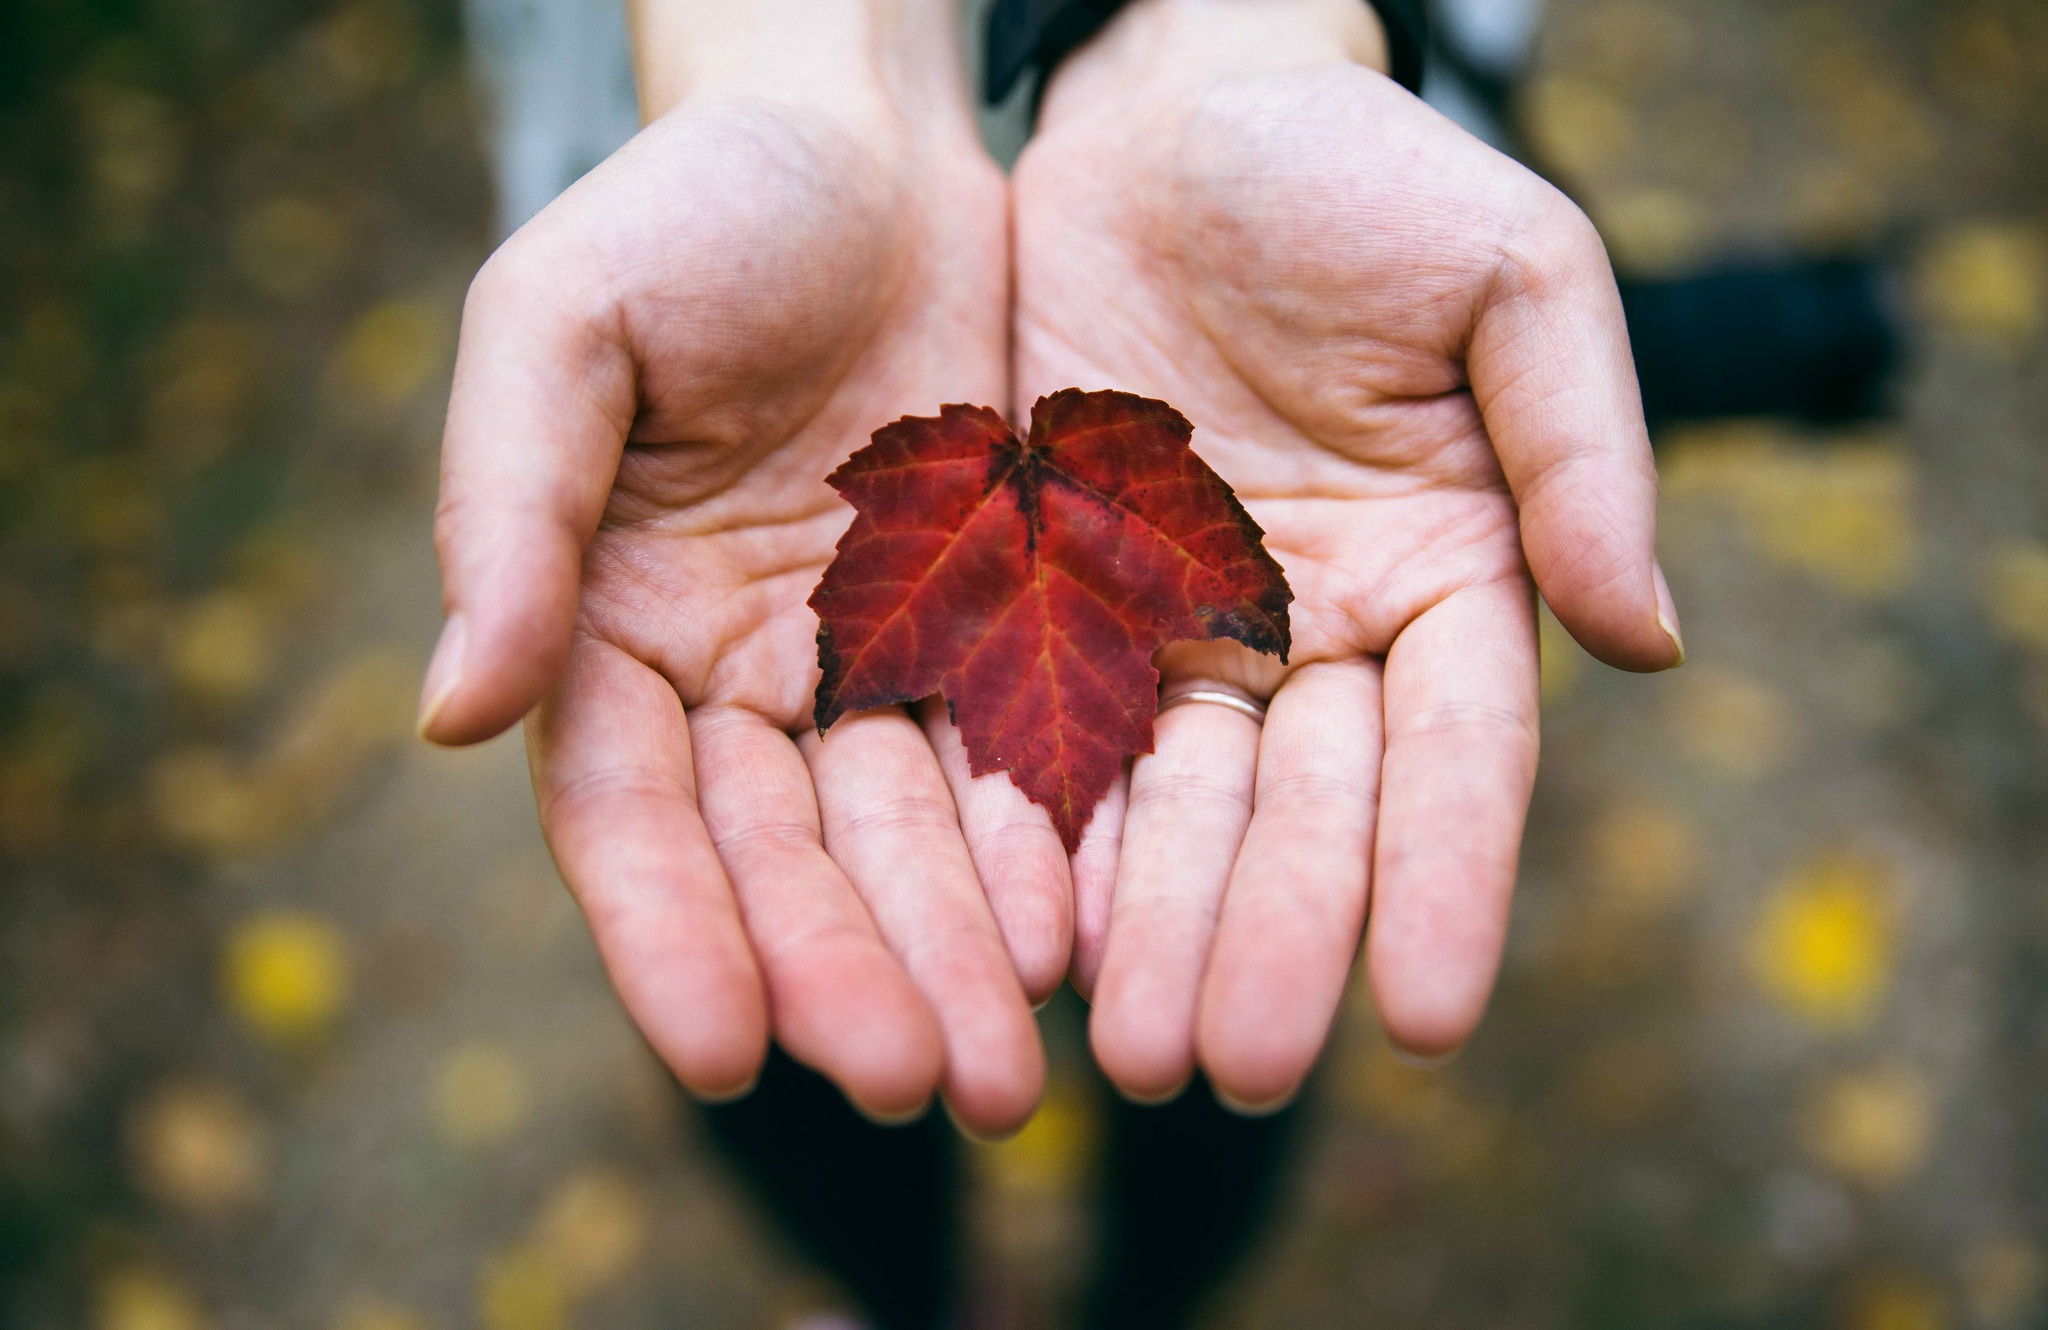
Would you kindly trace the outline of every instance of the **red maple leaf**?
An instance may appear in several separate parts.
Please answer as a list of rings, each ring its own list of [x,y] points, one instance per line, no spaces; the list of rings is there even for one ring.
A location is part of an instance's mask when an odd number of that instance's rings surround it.
[[[1172,640],[1227,638],[1287,659],[1291,593],[1258,528],[1226,483],[1190,450],[1190,423],[1166,403],[1119,392],[1066,389],[1035,403],[1028,440],[1020,442],[996,410],[946,404],[938,417],[907,417],[882,428],[827,479],[857,510],[809,604],[821,616],[815,720],[821,733],[843,714],[944,693],[976,775],[1000,770],[1049,813],[1070,853],[1127,755],[1151,750],[1159,680],[1151,655]]]

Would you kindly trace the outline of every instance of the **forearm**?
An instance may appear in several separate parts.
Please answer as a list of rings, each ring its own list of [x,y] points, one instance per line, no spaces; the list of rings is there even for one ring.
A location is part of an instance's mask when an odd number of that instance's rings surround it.
[[[1388,67],[1388,39],[1375,9],[1363,0],[1136,0],[1125,6],[1102,33],[1060,64],[1047,88],[1040,123],[1053,123],[1069,109],[1093,106],[1138,83],[1180,77],[1197,81],[1223,69],[1247,75],[1354,62],[1385,72]]]
[[[628,0],[642,117],[650,122],[687,98],[728,94],[813,106],[861,118],[880,115],[909,121],[922,130],[972,133],[972,118],[961,61],[956,0]]]

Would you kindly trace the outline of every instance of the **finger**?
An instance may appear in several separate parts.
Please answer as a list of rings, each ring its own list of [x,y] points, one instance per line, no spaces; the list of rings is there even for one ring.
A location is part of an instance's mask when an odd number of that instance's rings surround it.
[[[1657,485],[1620,298],[1602,243],[1585,215],[1549,186],[1531,182],[1539,192],[1531,220],[1500,268],[1491,296],[1477,318],[1467,357],[1470,385],[1520,508],[1522,542],[1538,586],[1564,626],[1596,657],[1624,669],[1666,669],[1683,661],[1677,615],[1654,553]]]
[[[1072,947],[1074,892],[1066,853],[1046,811],[1031,802],[1003,772],[973,777],[963,742],[943,703],[934,697],[920,709],[920,720],[957,808],[959,828],[1013,966],[1029,1000],[1037,1005],[1050,997],[1068,970]]]
[[[823,739],[808,731],[800,743],[817,789],[826,847],[857,888],[885,938],[937,1015],[946,1042],[945,1097],[955,1116],[969,1129],[986,1134],[1008,1134],[1030,1117],[1044,1086],[1044,1058],[1036,1027],[964,843],[950,792],[923,731],[901,711],[890,709],[842,717]]]
[[[1251,812],[1259,723],[1226,707],[1196,702],[1172,708],[1158,716],[1154,753],[1137,757],[1132,770],[1123,839],[1101,968],[1094,987],[1090,1043],[1104,1072],[1125,1094],[1142,1101],[1171,1097],[1193,1073],[1196,1003],[1224,887]]]
[[[435,527],[447,621],[423,686],[419,732],[436,743],[461,744],[487,739],[525,714],[564,669],[577,605],[581,555],[602,514],[636,405],[635,376],[628,352],[566,294],[596,289],[597,283],[579,281],[575,263],[548,234],[545,213],[495,254],[474,280],[466,303],[443,445],[441,489]]]
[[[665,679],[609,644],[583,637],[576,645],[569,673],[532,719],[529,753],[541,823],[560,870],[583,910],[612,982],[637,1027],[685,1086],[704,1097],[727,1097],[745,1090],[759,1072],[768,1040],[768,1013],[762,985],[730,887],[699,812],[690,738],[682,707]]]
[[[1537,669],[1533,599],[1524,586],[1492,584],[1462,590],[1423,613],[1398,636],[1387,658],[1384,683],[1386,739],[1371,915],[1366,946],[1369,982],[1388,1035],[1397,1045],[1420,1054],[1438,1054],[1458,1048],[1477,1026],[1498,968],[1538,748]]]
[[[1074,887],[1074,941],[1070,977],[1079,996],[1092,1003],[1108,932],[1128,804],[1129,764],[1117,776],[1084,831],[1079,847],[1071,858],[1070,869]]]
[[[940,1082],[944,1055],[938,1023],[904,969],[881,940],[872,918],[822,844],[817,802],[804,761],[790,738],[753,713],[727,708],[702,708],[689,715],[701,782],[703,816],[735,890],[767,986],[776,1039],[792,1057],[829,1077],[868,1115],[893,1120],[920,1112]]]
[[[1197,1036],[1200,1061],[1218,1094],[1249,1109],[1275,1107],[1291,1098],[1319,1054],[1344,993],[1364,924],[1379,782],[1382,735],[1379,667],[1376,662],[1311,663],[1292,674],[1274,698],[1260,738],[1254,811],[1233,868],[1201,992]]]

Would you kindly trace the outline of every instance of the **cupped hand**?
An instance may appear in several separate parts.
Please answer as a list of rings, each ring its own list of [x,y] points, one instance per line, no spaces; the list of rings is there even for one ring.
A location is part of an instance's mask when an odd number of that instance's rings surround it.
[[[817,619],[804,605],[851,514],[822,479],[879,424],[950,401],[1000,401],[1007,389],[1005,184],[965,125],[914,128],[880,99],[690,95],[508,241],[479,274],[467,305],[446,434],[438,536],[449,621],[425,688],[422,733],[441,743],[477,742],[524,716],[542,827],[630,1015],[684,1084],[708,1098],[743,1092],[757,1073],[770,1035],[878,1118],[916,1113],[938,1087],[965,1126],[1000,1133],[1028,1117],[1042,1086],[1043,1058],[1026,999],[967,846],[1005,843],[1029,807],[996,793],[968,803],[965,829],[928,731],[899,709],[844,718],[822,741],[810,727]],[[1066,966],[1068,887],[1041,871],[996,903],[1036,989],[1047,990]]]
[[[1192,702],[1161,713],[1154,752],[1134,762],[1117,847],[1077,864],[1076,982],[1092,995],[1091,1043],[1110,1078],[1135,1098],[1170,1095],[1199,1064],[1226,1098],[1251,1108],[1285,1101],[1320,1052],[1362,936],[1375,1005],[1393,1041],[1421,1055],[1456,1049],[1476,1026],[1497,970],[1538,744],[1535,590],[1593,655],[1626,669],[1661,670],[1682,660],[1676,617],[1654,556],[1655,482],[1616,288],[1600,242],[1583,215],[1549,186],[1462,132],[1369,66],[1381,41],[1365,4],[1312,0],[1252,7],[1220,0],[1140,0],[1056,75],[1014,179],[1016,409],[1056,387],[1121,388],[1169,400],[1196,424],[1195,447],[1238,491],[1297,592],[1287,665],[1227,645],[1175,648],[1161,658],[1166,692],[1206,683],[1271,699],[1264,725],[1227,707]]]

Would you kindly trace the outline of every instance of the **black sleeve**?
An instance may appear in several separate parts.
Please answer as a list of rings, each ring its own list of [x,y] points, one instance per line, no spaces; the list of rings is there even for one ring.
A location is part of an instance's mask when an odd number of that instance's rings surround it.
[[[995,0],[986,26],[984,97],[991,104],[1002,100],[1026,71],[1036,68],[1042,81],[1068,55],[1104,28],[1126,0]],[[1427,20],[1423,0],[1367,0],[1380,15],[1387,39],[1392,78],[1412,92],[1420,91],[1427,38]]]

